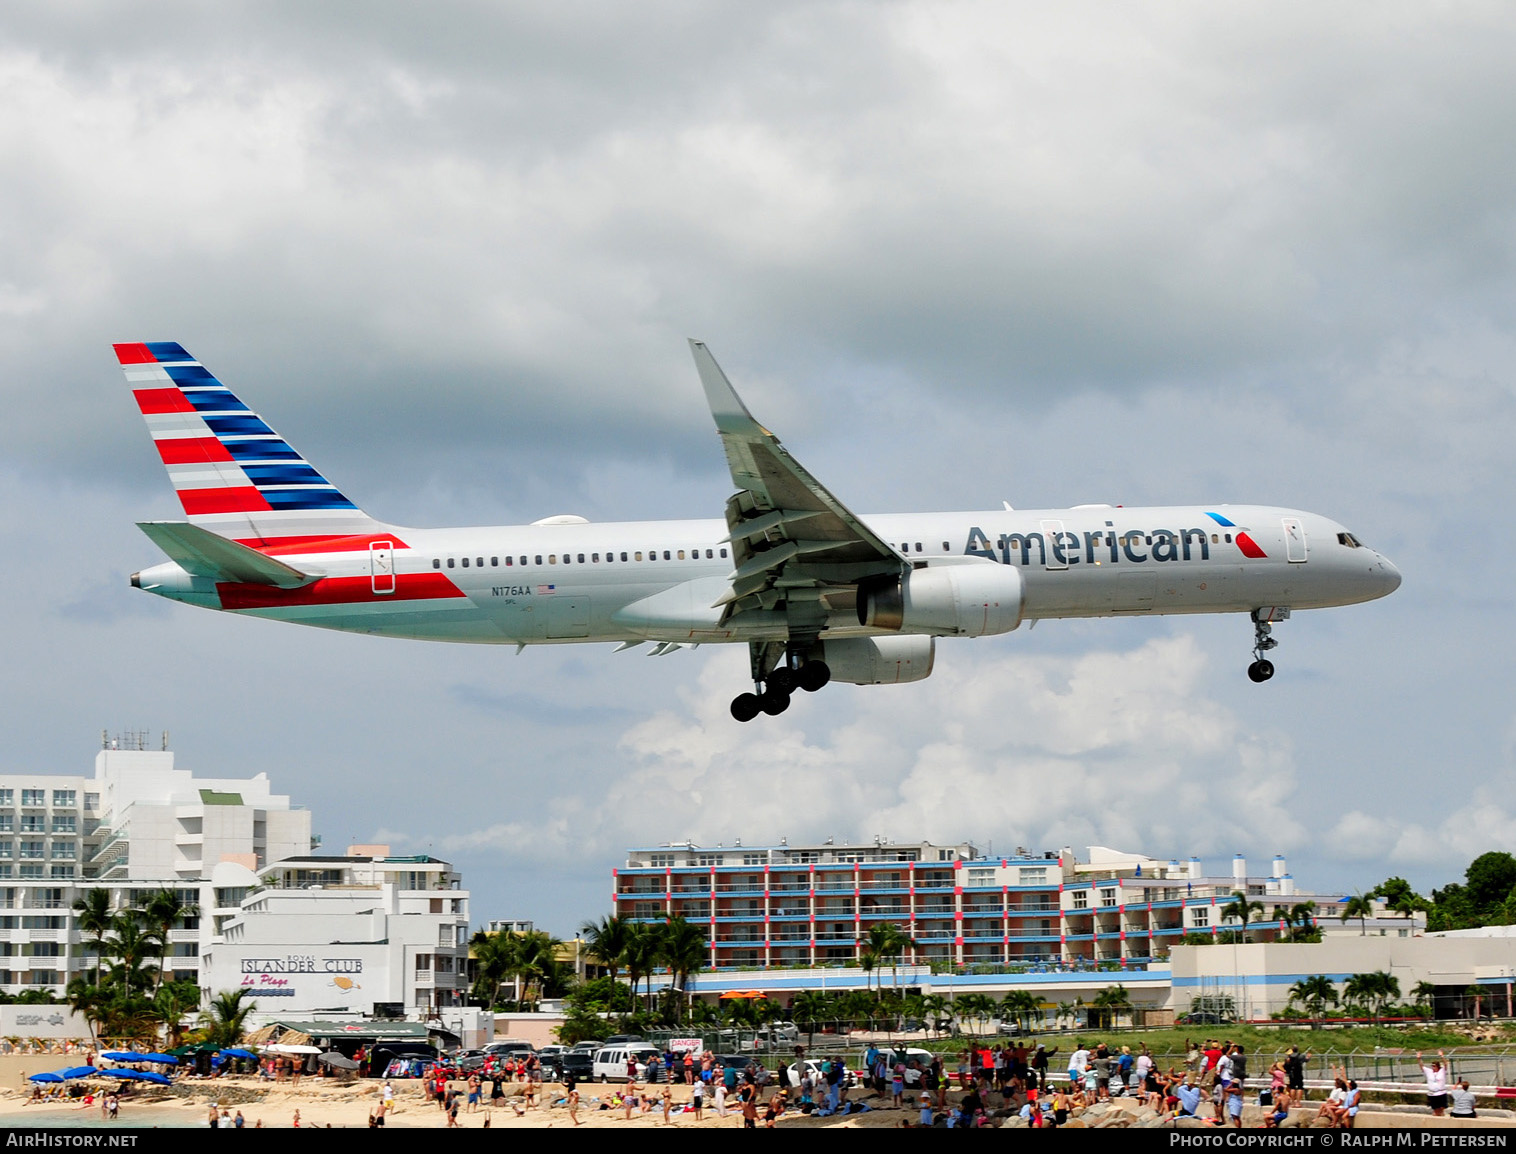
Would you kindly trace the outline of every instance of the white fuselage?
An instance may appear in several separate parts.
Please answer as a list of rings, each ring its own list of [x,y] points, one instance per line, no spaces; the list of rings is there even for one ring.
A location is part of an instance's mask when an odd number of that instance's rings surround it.
[[[391,548],[382,533],[327,553],[299,550],[299,566],[323,577],[310,586],[290,590],[214,585],[169,562],[138,574],[142,588],[192,603],[316,626],[382,635],[459,642],[536,644],[633,641],[726,642],[785,639],[784,613],[749,612],[723,621],[714,605],[728,586],[734,566],[725,523],[717,519],[439,529],[393,529]],[[861,520],[911,562],[929,566],[993,562],[1018,568],[1024,591],[1022,619],[1158,614],[1247,612],[1268,607],[1303,609],[1353,604],[1384,596],[1400,585],[1400,575],[1385,557],[1357,543],[1340,524],[1310,512],[1257,506],[1127,508],[1086,505],[1069,509],[871,515]],[[851,602],[831,609],[822,637],[880,635],[882,630],[861,626]]]

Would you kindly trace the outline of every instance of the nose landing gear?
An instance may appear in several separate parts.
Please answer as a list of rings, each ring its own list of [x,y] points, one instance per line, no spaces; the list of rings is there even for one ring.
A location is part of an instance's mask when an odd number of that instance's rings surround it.
[[[751,647],[755,692],[740,694],[731,701],[730,711],[734,719],[744,723],[755,718],[760,712],[772,716],[781,715],[789,706],[792,694],[797,689],[813,693],[825,686],[831,678],[829,667],[820,659],[805,659],[796,645],[753,643]],[[764,669],[770,659],[775,661],[771,668]]]
[[[1255,683],[1262,683],[1272,678],[1275,671],[1273,662],[1264,657],[1265,653],[1277,647],[1279,641],[1271,636],[1271,622],[1287,620],[1291,611],[1285,607],[1268,607],[1253,610],[1252,615],[1255,634],[1253,654],[1255,659],[1248,667],[1248,677]]]

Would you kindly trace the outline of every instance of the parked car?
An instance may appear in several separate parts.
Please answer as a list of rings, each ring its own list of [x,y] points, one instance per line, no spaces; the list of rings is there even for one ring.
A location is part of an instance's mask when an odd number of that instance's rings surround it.
[[[825,1081],[822,1071],[822,1061],[815,1059],[803,1059],[789,1065],[790,1086],[795,1087],[799,1086],[804,1073],[808,1071],[818,1085],[824,1085]],[[844,1087],[850,1089],[858,1085],[859,1072],[849,1068],[846,1075]]]
[[[661,1053],[649,1043],[635,1042],[609,1043],[595,1054],[593,1065],[593,1078],[601,1082],[628,1080],[628,1062],[635,1062],[636,1076],[640,1079],[656,1081],[661,1077]]]
[[[595,1052],[572,1049],[558,1057],[556,1069],[556,1080],[561,1081],[566,1077],[571,1075],[578,1081],[590,1081],[593,1075]]]
[[[589,1053],[592,1057],[594,1053],[607,1044],[606,1042],[598,1040],[583,1040],[569,1048],[569,1053]]]

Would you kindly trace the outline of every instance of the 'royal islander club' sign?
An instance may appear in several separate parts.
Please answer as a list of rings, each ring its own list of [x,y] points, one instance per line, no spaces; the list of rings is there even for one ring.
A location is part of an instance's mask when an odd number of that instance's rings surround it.
[[[286,1012],[308,1009],[368,1008],[374,1002],[395,1001],[404,996],[390,992],[390,950],[383,945],[331,946],[325,950],[275,951],[266,946],[229,947],[223,944],[213,948],[209,976],[213,988],[241,987],[262,1009]]]

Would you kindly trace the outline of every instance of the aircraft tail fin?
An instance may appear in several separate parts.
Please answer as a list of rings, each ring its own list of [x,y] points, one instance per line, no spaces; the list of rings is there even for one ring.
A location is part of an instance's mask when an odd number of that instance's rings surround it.
[[[265,585],[288,589],[301,587],[317,580],[322,574],[305,572],[247,546],[191,524],[182,522],[140,522],[138,527],[189,574],[222,582]]]
[[[363,512],[176,342],[120,343],[113,347],[190,524],[216,535],[259,548],[300,544],[311,541],[383,531],[383,526]]]

